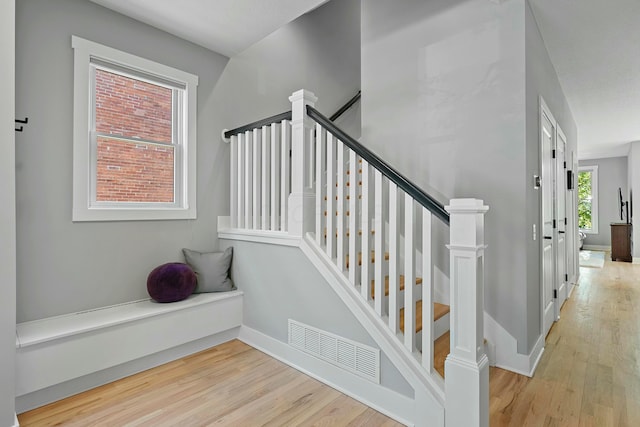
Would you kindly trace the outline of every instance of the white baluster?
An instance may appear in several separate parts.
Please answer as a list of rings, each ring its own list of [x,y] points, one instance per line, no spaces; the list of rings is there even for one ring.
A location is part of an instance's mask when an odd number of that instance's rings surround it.
[[[385,236],[384,228],[385,220],[383,214],[384,201],[383,198],[383,176],[379,171],[375,170],[374,175],[375,212],[374,220],[375,232],[374,237],[376,254],[383,254],[385,250],[385,246],[384,242]],[[384,292],[384,262],[383,257],[376,256],[374,266],[374,287],[375,301],[374,305],[376,313],[381,316],[385,314],[383,310]]]
[[[336,215],[337,231],[337,265],[340,270],[344,270],[346,265],[347,246],[346,233],[346,226],[345,228],[346,219],[345,186],[346,188],[345,171],[344,144],[339,140],[336,141],[337,159],[337,212],[328,212],[328,215]]]
[[[389,327],[395,335],[399,330],[399,313],[401,306],[399,299],[399,280],[400,272],[398,266],[399,252],[399,239],[400,231],[398,228],[398,213],[399,209],[398,188],[395,183],[389,181],[389,228],[388,232],[389,246],[389,298],[389,307],[388,311],[389,317]],[[376,251],[376,258],[380,255]],[[406,323],[405,325],[405,333],[406,331]]]
[[[270,222],[269,220],[270,208],[270,194],[271,162],[269,158],[270,152],[270,126],[262,126],[262,133],[261,138],[262,142],[261,153],[262,167],[261,188],[261,230],[268,230]]]
[[[288,231],[288,198],[290,193],[291,173],[291,150],[291,128],[289,120],[283,120],[281,124],[281,209],[280,213],[281,217],[281,231]]]
[[[404,213],[405,213],[404,222],[404,281],[405,285],[404,294],[404,314],[405,320],[404,337],[405,347],[410,351],[414,351],[416,347],[415,337],[416,335],[416,305],[414,297],[415,284],[414,245],[414,233],[413,229],[414,217],[413,198],[406,193],[404,197],[405,204]],[[428,322],[428,318],[422,320]]]
[[[325,179],[326,160],[325,156],[326,142],[326,131],[317,123],[315,132],[316,138],[316,169],[315,183],[316,211],[316,223],[315,227],[316,241],[321,246],[324,242],[324,209],[325,205],[324,201],[325,189]]]
[[[237,208],[236,210],[237,216],[237,228],[245,228],[245,199],[246,189],[245,180],[246,144],[244,134],[238,134],[237,137],[238,154],[237,159],[238,183]]]
[[[245,203],[244,201],[245,228],[249,229],[252,225],[252,203],[253,197],[252,193],[253,189],[252,187],[253,179],[252,173],[253,171],[252,156],[253,152],[252,139],[252,133],[249,131],[245,131],[245,164],[244,168],[245,174]]]
[[[326,211],[327,215],[326,220],[326,252],[329,258],[332,259],[336,256],[336,227],[335,229],[336,217],[332,214],[336,209],[336,168],[336,141],[333,135],[327,132],[327,171],[326,176],[327,184],[327,188],[326,192],[327,196]]]
[[[360,240],[358,234],[358,194],[359,182],[357,157],[355,152],[349,149],[349,180],[350,184],[349,189],[349,197],[348,210],[350,214],[348,218],[349,230],[349,281],[354,286],[359,283],[358,250]],[[361,253],[362,260],[360,261],[363,265],[370,262],[371,253]]]
[[[280,166],[281,163],[280,158],[280,131],[281,125],[277,123],[273,123],[270,128],[271,134],[271,194],[270,198],[271,200],[270,229],[276,231],[280,229],[280,185],[281,187]]]
[[[481,200],[471,199],[454,199],[446,209],[450,214],[450,287],[451,291],[450,332],[450,353],[445,360],[445,388],[447,395],[445,406],[445,417],[449,426],[489,426],[489,362],[484,350],[483,324],[484,308],[483,300],[484,284],[484,215],[488,209]]]
[[[370,281],[372,277],[371,272],[371,264],[369,261],[365,262],[364,257],[371,252],[370,238],[371,222],[369,217],[370,211],[370,204],[369,164],[364,160],[362,160],[361,168],[362,172],[361,209],[361,225],[362,229],[361,242],[361,248],[363,256],[363,262],[361,268],[361,296],[368,302],[371,298],[371,286]]]
[[[253,201],[252,220],[253,218],[252,229],[260,229],[261,188],[260,178],[261,180],[261,153],[262,149],[261,138],[261,134],[259,129],[254,129],[253,133]]]
[[[423,281],[422,286],[422,317],[423,321],[422,336],[422,366],[431,374],[434,369],[434,337],[433,290],[431,249],[432,239],[431,231],[432,223],[432,214],[426,208],[422,207],[422,277]]]
[[[230,224],[231,228],[236,228],[238,224],[237,218],[238,198],[239,191],[238,186],[238,146],[237,135],[231,136],[229,145],[230,147]]]

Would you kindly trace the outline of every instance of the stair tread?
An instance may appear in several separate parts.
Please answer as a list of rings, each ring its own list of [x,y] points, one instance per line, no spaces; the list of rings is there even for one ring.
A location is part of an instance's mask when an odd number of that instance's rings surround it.
[[[448,305],[438,303],[434,303],[434,321],[436,321],[444,316],[450,312],[450,306]],[[422,329],[422,300],[416,302],[416,332],[420,332]],[[404,333],[404,308],[400,308],[400,330]]]
[[[362,264],[362,252],[358,252],[358,265],[361,266]],[[375,251],[371,249],[371,263],[375,263]],[[346,268],[349,268],[349,254],[346,254]],[[389,260],[389,253],[385,251],[385,260]]]
[[[399,291],[403,291],[405,287],[405,279],[404,275],[399,275]],[[389,276],[385,276],[385,296],[389,296]],[[375,280],[371,280],[371,297],[375,300]],[[416,277],[416,285],[420,285],[423,283],[423,279],[420,277]],[[386,260],[388,260],[388,254],[386,254]]]
[[[327,230],[325,227],[324,232],[324,236],[326,239],[327,234]],[[346,236],[348,237],[350,236],[350,232],[348,229],[346,232]],[[358,230],[358,235],[361,236],[362,234],[362,230]],[[373,235],[375,234],[375,230],[371,230],[371,234]],[[336,232],[336,238],[337,236],[337,230]]]

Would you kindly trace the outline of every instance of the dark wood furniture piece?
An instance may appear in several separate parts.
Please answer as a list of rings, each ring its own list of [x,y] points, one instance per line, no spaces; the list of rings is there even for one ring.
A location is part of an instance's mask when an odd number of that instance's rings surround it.
[[[626,262],[632,262],[631,249],[631,224],[623,223],[611,223],[611,257],[612,261],[620,260]]]

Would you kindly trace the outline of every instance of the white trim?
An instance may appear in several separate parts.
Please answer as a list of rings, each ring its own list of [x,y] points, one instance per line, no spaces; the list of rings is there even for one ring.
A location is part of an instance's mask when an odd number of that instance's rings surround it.
[[[583,250],[590,250],[597,251],[610,252],[611,250],[611,246],[603,245],[585,245],[587,244],[583,245]]]
[[[19,423],[18,419],[17,414],[14,413],[14,423],[13,427],[18,427],[20,426]]]
[[[299,247],[300,243],[300,237],[292,236],[285,232],[275,232],[255,230],[237,229],[218,230],[218,239],[224,239],[245,241],[269,244],[286,246]]]
[[[495,346],[495,366],[504,369],[530,377],[534,374],[543,352],[545,342],[542,334],[537,340],[531,352],[527,355],[518,353],[517,348],[517,340],[487,313],[485,311],[484,316],[484,331],[486,339]]]
[[[413,399],[351,373],[297,349],[247,326],[243,325],[240,329],[238,339],[301,372],[339,391],[401,423],[410,426],[415,424],[405,417],[415,411]]]
[[[72,35],[71,43],[74,51],[73,161],[73,198],[72,221],[158,220],[181,219],[193,219],[197,217],[196,204],[196,168],[197,164],[196,149],[197,88],[198,76]],[[176,188],[175,194],[176,202],[169,207],[152,206],[147,204],[101,206],[92,202],[91,155],[90,139],[92,94],[91,85],[91,58],[95,58],[165,80],[173,81],[185,86],[183,97],[187,101],[178,103],[186,122],[184,129],[180,128],[182,144],[176,155],[181,153],[182,188]]]
[[[582,229],[578,230],[588,234],[599,234],[598,226],[599,227],[598,219],[599,221],[598,210],[598,165],[588,165],[586,166],[578,166],[578,176],[580,172],[591,172],[592,196],[591,211],[592,209],[592,228],[588,230]],[[576,179],[576,188],[578,185],[578,177]],[[579,198],[578,203],[579,205]]]
[[[633,257],[632,260],[632,264],[640,264],[640,257]]]

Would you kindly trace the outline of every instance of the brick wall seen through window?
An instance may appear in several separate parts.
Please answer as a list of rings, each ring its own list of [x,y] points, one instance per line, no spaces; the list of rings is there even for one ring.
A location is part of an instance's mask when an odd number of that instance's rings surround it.
[[[153,202],[170,203],[174,201],[174,147],[172,143],[172,89],[96,68],[95,73],[95,120],[96,132],[101,135],[97,137],[96,201],[111,202]],[[112,138],[110,136],[123,137],[128,140]],[[131,141],[131,139],[140,139],[145,141]]]

